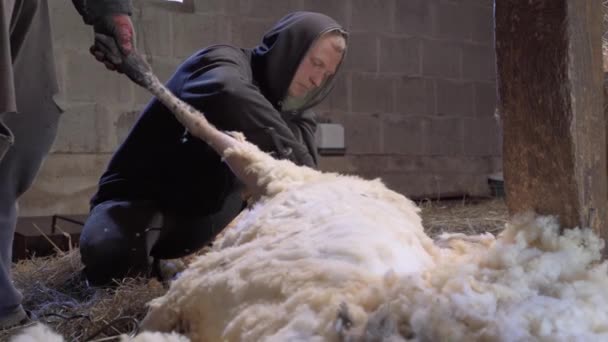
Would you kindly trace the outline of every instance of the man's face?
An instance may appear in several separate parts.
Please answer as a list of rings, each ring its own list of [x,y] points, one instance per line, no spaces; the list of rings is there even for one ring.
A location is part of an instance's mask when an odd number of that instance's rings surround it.
[[[300,64],[292,81],[288,90],[288,95],[294,97],[301,97],[323,84],[325,80],[332,76],[335,72],[342,59],[345,42],[344,38],[338,35],[331,34],[320,37],[309,50]]]

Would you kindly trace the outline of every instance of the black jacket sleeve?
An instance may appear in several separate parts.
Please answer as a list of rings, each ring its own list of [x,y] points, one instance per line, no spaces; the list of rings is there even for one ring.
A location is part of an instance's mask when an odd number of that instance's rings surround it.
[[[92,25],[100,17],[113,14],[123,14],[132,15],[132,5],[131,0],[72,0],[73,3],[76,9],[83,18],[86,24]]]
[[[276,152],[280,157],[283,151],[278,151],[277,140],[280,145],[288,150],[288,157],[297,164],[316,167],[315,158],[311,155],[307,143],[298,138],[281,115],[263,95],[257,86],[253,84],[249,73],[240,61],[227,57],[210,63],[204,63],[204,66],[189,71],[179,93],[182,99],[203,112],[209,121],[221,130],[230,131],[240,131],[253,143],[266,152]],[[314,129],[310,127],[303,130],[307,132]]]
[[[315,113],[311,110],[306,110],[298,116],[290,119],[292,120],[287,120],[287,122],[296,136],[297,140],[302,142],[306,145],[309,152],[314,161],[315,165],[319,164],[318,163],[318,158],[317,147],[315,139],[315,135],[317,128],[317,122]]]

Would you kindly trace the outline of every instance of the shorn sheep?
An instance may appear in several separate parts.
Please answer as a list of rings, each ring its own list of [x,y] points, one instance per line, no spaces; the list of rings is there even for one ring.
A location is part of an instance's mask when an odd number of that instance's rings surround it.
[[[198,112],[172,96],[148,70],[127,75],[149,89],[174,112],[190,133],[209,143],[225,160],[256,201],[216,243],[213,251],[199,258],[173,282],[167,294],[150,302],[150,311],[142,323],[143,330],[163,333],[178,332],[193,341],[572,341],[608,341],[608,264],[600,261],[603,244],[589,229],[571,229],[562,234],[554,218],[529,215],[512,220],[498,238],[487,236],[443,235],[435,242],[424,233],[417,207],[405,197],[386,188],[380,181],[320,172],[270,157],[238,135],[219,132]]]

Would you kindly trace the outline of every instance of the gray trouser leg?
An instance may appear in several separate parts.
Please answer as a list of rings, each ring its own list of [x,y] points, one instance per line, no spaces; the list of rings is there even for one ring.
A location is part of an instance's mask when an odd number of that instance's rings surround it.
[[[47,0],[16,0],[14,10],[20,14],[14,17],[11,23],[12,31],[17,36],[11,36],[11,46],[19,47],[14,59],[14,81],[18,113],[3,113],[0,119],[13,133],[15,142],[0,162],[0,317],[20,306],[22,298],[12,283],[10,274],[13,238],[17,215],[17,200],[31,185],[55,137],[60,111],[52,99],[56,89],[53,65]]]
[[[144,201],[110,200],[97,205],[92,210],[84,226],[80,240],[80,250],[87,278],[93,285],[108,285],[112,279],[136,275],[147,275],[151,269],[151,257],[162,259],[178,258],[193,253],[208,244],[242,209],[242,202],[239,191],[235,191],[226,198],[220,211],[210,215],[183,215],[178,213],[162,212],[158,210],[153,201]],[[161,213],[162,221],[159,229],[155,218]]]
[[[15,220],[16,222],[16,207],[14,201],[11,206],[4,196],[0,195],[0,224],[0,317],[7,315],[14,311],[21,303],[22,298],[21,294],[14,286],[11,279],[12,253],[12,248]]]

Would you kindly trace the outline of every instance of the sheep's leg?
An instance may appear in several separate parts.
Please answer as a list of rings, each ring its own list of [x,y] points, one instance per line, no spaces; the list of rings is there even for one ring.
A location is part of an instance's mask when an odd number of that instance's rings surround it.
[[[244,156],[238,153],[224,154],[229,149],[234,149],[246,143],[219,130],[206,120],[203,114],[188,104],[178,98],[167,89],[154,74],[149,64],[137,53],[133,52],[125,59],[121,69],[129,78],[139,85],[147,89],[161,101],[176,117],[186,128],[193,135],[201,139],[211,146],[220,156],[224,157],[226,162],[236,176],[246,187],[252,193],[259,194],[258,184],[256,175],[252,173],[246,172],[246,167],[252,162]]]
[[[347,304],[343,302],[340,306],[335,324],[338,337],[341,342],[364,342],[387,341],[402,341],[404,340],[397,330],[397,325],[391,316],[388,304],[379,307],[376,311],[369,315],[368,320],[364,328],[355,330],[351,329],[354,323],[348,309]]]
[[[352,332],[350,331],[354,323],[346,303],[342,302],[338,310],[337,318],[335,324],[335,328],[338,335],[340,341],[347,342],[351,340],[350,335],[351,337]]]

